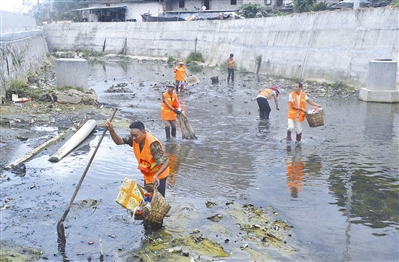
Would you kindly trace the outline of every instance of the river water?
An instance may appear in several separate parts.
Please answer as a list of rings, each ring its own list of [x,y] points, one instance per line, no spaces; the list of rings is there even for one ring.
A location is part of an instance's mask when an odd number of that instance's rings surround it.
[[[89,86],[97,92],[100,103],[121,110],[116,114],[130,120],[142,120],[149,131],[161,140],[172,162],[172,174],[168,181],[166,197],[172,207],[170,217],[165,218],[164,231],[174,232],[180,230],[190,232],[197,228],[208,237],[222,244],[229,257],[212,257],[217,261],[398,261],[398,233],[399,229],[398,176],[399,111],[397,104],[366,103],[354,97],[316,97],[311,99],[322,105],[325,111],[325,126],[312,128],[304,121],[303,141],[299,144],[284,142],[287,123],[287,99],[293,84],[286,80],[274,80],[281,91],[279,98],[280,110],[276,112],[273,101],[271,117],[267,122],[258,120],[256,101],[251,101],[267,79],[236,73],[236,82],[228,85],[224,72],[219,69],[189,69],[189,74],[196,74],[201,82],[192,86],[187,86],[184,94],[179,95],[180,102],[199,140],[182,140],[179,129],[177,140],[166,141],[160,114],[161,94],[165,89],[161,82],[173,79],[173,68],[162,63],[120,62],[90,63]],[[84,260],[90,257],[98,262],[100,249],[105,255],[104,261],[133,261],[134,250],[139,250],[147,236],[140,221],[133,221],[125,211],[114,202],[124,176],[142,182],[142,176],[136,168],[137,164],[130,146],[116,146],[107,133],[98,151],[65,222],[67,238],[66,254],[72,262]],[[101,122],[98,127],[96,135],[89,138],[76,150],[56,164],[47,162],[50,152],[41,155],[26,163],[27,175],[21,178],[9,173],[13,179],[2,182],[3,199],[7,196],[17,202],[17,206],[2,211],[2,240],[14,240],[23,245],[41,248],[48,260],[61,261],[56,242],[56,223],[61,217],[91,155],[103,131]],[[219,222],[222,229],[209,225],[207,217],[223,210],[225,203],[231,201],[252,204],[257,207],[270,208],[292,227],[287,243],[289,250],[253,247],[257,255],[239,247],[246,241],[239,237],[234,223],[224,214],[225,219]],[[116,119],[114,123],[118,134],[128,135],[128,123]],[[105,91],[119,83],[126,83],[128,92],[109,93]],[[218,208],[211,210],[204,205],[207,199],[217,203]],[[219,76],[220,84],[211,85],[211,76]],[[233,243],[225,243],[225,237],[237,240]],[[92,203],[86,199],[93,199],[98,202]]]

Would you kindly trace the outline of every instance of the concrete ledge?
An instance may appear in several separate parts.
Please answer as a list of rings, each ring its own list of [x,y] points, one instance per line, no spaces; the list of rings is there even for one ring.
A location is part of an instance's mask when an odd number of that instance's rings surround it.
[[[43,30],[35,29],[31,31],[26,31],[7,33],[0,33],[0,42],[14,41],[16,40],[25,39],[31,37],[44,36]]]
[[[399,90],[372,90],[365,88],[361,88],[359,94],[359,99],[364,101],[371,102],[394,103],[399,103]]]

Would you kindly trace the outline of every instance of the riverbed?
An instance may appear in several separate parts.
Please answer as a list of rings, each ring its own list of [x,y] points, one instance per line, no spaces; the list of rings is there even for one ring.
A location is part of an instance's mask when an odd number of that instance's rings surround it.
[[[56,224],[62,216],[102,133],[104,120],[98,122],[97,132],[58,163],[47,162],[54,147],[26,162],[26,174],[22,176],[6,171],[2,174],[1,185],[2,208],[1,213],[1,240],[40,250],[37,260],[56,261],[67,260],[74,261],[91,260],[98,261],[104,254],[104,261],[139,261],[139,257],[147,257],[147,261],[155,261],[168,253],[177,255],[162,257],[162,261],[274,261],[398,261],[398,179],[399,109],[397,104],[366,103],[358,100],[356,95],[329,95],[328,90],[321,96],[308,96],[323,107],[325,114],[324,126],[311,128],[304,122],[303,141],[299,143],[285,141],[287,122],[287,99],[294,83],[288,80],[258,76],[236,71],[236,81],[228,84],[224,70],[217,68],[189,68],[188,73],[198,75],[200,83],[186,87],[179,97],[183,109],[196,133],[198,140],[183,140],[179,129],[177,139],[166,141],[160,114],[161,93],[166,91],[165,83],[173,79],[173,67],[161,62],[131,62],[109,61],[90,63],[89,87],[96,91],[99,103],[107,107],[119,109],[114,125],[118,134],[127,136],[129,121],[142,120],[148,131],[160,139],[171,161],[171,175],[168,179],[166,198],[172,207],[162,230],[154,232],[144,228],[142,221],[133,220],[127,211],[116,203],[115,198],[125,176],[142,184],[142,178],[130,146],[117,146],[107,134],[102,142],[65,222],[67,244],[64,257],[58,250]],[[242,225],[249,224],[252,209],[246,209],[249,204],[267,214],[271,224],[279,220],[290,226],[285,229],[273,226],[273,234],[280,236],[278,242],[262,241],[254,232],[242,229]],[[257,90],[276,83],[280,91],[278,112],[271,101],[272,112],[269,120],[259,120],[256,100]],[[198,234],[212,244],[199,247],[186,244],[191,235],[198,239]],[[125,88],[118,92],[108,92],[111,87],[119,85]],[[219,76],[220,83],[212,85],[210,77]],[[180,246],[185,252],[170,251],[171,246]],[[223,217],[217,222],[207,218],[219,214]],[[29,151],[29,139],[22,151]],[[218,250],[211,250],[210,246],[217,246]],[[214,203],[211,208],[206,203]],[[140,251],[147,252],[145,256]]]

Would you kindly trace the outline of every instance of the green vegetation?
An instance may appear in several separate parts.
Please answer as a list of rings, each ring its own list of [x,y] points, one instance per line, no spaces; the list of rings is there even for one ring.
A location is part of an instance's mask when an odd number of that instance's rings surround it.
[[[167,60],[167,64],[169,64],[169,65],[174,63],[176,61],[173,57],[169,56]]]
[[[53,3],[41,3],[41,7],[40,12],[36,12],[34,15],[36,19],[38,24],[45,22],[60,21],[64,20],[77,22],[81,22],[81,12],[71,11],[69,10],[79,9],[81,6],[81,2],[86,2],[81,0],[71,0],[67,1],[63,0],[54,0]]]
[[[202,56],[202,53],[200,52],[191,52],[187,58],[186,57],[186,61],[187,63],[198,62],[205,62],[205,61]]]
[[[29,97],[34,99],[38,99],[42,96],[41,95],[37,88],[29,88],[27,84],[27,83],[24,82],[19,80],[12,80],[10,88],[6,91],[6,98],[10,100],[11,100],[12,96],[12,94],[16,94],[20,97]]]
[[[267,13],[263,10],[259,4],[255,4],[247,3],[249,4],[244,4],[240,7],[240,11],[239,12],[246,18],[254,18],[258,16],[260,14],[265,17],[267,16]]]
[[[80,87],[76,87],[66,86],[58,88],[48,89],[45,90],[39,87],[31,87],[26,83],[22,81],[18,80],[13,80],[9,88],[6,92],[6,98],[9,100],[13,99],[12,98],[12,94],[17,94],[19,98],[25,97],[29,97],[35,100],[40,100],[45,96],[55,91],[63,91],[73,89],[75,89],[79,91],[84,92],[84,89]]]
[[[399,7],[399,0],[396,0],[396,6]]]
[[[313,10],[313,7],[316,2],[316,0],[294,0],[294,9],[293,7],[294,12],[300,13],[305,12],[309,12]]]
[[[313,4],[312,9],[312,11],[321,11],[326,10],[328,9],[328,5],[326,1],[322,1],[324,2],[320,2]]]
[[[96,51],[90,50],[77,50],[83,58],[94,57],[102,57],[107,53],[103,52]]]
[[[340,81],[335,81],[337,82],[334,82],[331,86],[333,90],[343,90],[349,92],[356,90],[354,88],[354,87],[349,86]]]
[[[84,92],[84,89],[81,87],[80,87],[65,86],[61,87],[58,87],[53,90],[61,91],[65,91],[73,89],[75,89],[79,91]]]

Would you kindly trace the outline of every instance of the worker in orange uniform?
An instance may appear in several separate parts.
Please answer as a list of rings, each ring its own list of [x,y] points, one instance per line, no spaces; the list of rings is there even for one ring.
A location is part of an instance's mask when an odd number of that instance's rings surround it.
[[[234,82],[234,73],[235,65],[234,54],[230,54],[229,58],[227,60],[227,64],[228,74],[227,81],[229,82],[231,77],[232,82]]]
[[[184,81],[186,76],[188,76],[186,72],[186,67],[184,66],[184,62],[181,60],[180,60],[177,67],[175,67],[174,71],[176,83],[176,93],[178,93],[179,91],[179,86],[180,88],[180,92],[184,92],[183,91],[184,87]]]
[[[296,141],[300,143],[302,136],[302,127],[301,123],[304,121],[306,114],[306,102],[316,107],[321,107],[321,105],[311,101],[306,94],[307,93],[302,92],[302,83],[298,82],[294,85],[294,91],[289,95],[288,104],[288,124],[286,140],[291,142],[291,134],[294,130],[296,133]]]
[[[177,114],[181,114],[180,105],[178,98],[178,95],[174,92],[174,88],[175,88],[172,84],[168,84],[167,87],[167,91],[162,94],[162,98],[161,117],[164,123],[165,127],[165,131],[167,140],[170,140],[171,136],[171,134],[174,139],[176,136],[176,122],[177,124],[176,118]]]
[[[138,163],[138,168],[144,176],[144,186],[153,183],[154,186],[158,188],[159,193],[165,198],[166,185],[166,181],[169,174],[169,166],[170,162],[160,141],[151,134],[145,130],[145,127],[143,123],[139,121],[134,122],[129,126],[130,130],[130,135],[123,138],[117,135],[111,122],[107,119],[105,126],[109,131],[112,138],[116,145],[121,145],[126,144],[132,147]]]
[[[272,87],[261,90],[260,90],[258,95],[256,98],[259,108],[259,113],[260,119],[269,119],[269,117],[271,110],[268,100],[271,100],[273,97],[276,106],[276,110],[279,110],[277,96],[278,98],[279,92],[277,86],[272,86]]]

